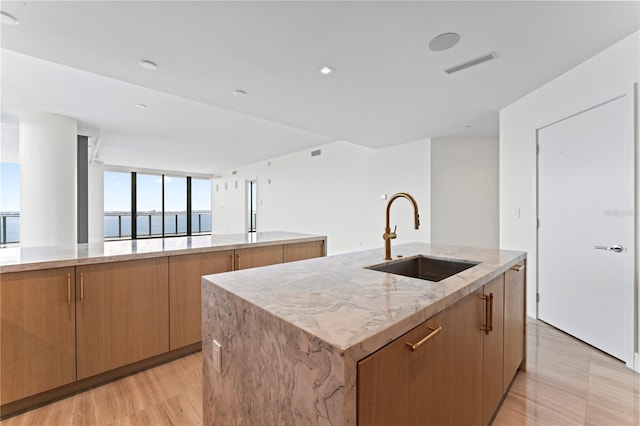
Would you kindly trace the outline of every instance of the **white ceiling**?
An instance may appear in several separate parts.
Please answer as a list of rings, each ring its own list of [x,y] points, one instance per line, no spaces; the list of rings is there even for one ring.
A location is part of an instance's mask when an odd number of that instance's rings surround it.
[[[99,129],[101,137],[99,159],[109,164],[203,173],[213,173],[337,140],[344,140],[374,148],[430,137],[497,137],[498,110],[639,29],[639,2],[585,1],[414,2],[346,1],[320,2],[116,1],[26,2],[2,1],[2,9],[20,19],[20,26],[1,25],[2,114],[15,116],[26,110],[44,110],[75,117],[82,126]],[[446,52],[432,52],[426,46],[435,35],[452,31],[462,35],[459,44]],[[443,69],[493,51],[498,59],[449,76]],[[157,71],[143,70],[137,62],[147,58],[159,64]],[[316,71],[325,64],[337,69],[333,75],[323,76]],[[233,96],[234,89],[246,90],[247,97]],[[146,110],[135,107],[139,102],[149,105]]]

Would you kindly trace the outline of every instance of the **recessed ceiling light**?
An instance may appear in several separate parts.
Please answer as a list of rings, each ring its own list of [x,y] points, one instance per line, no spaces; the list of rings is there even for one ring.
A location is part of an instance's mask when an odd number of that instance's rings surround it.
[[[158,67],[159,66],[155,63],[149,60],[140,60],[139,65],[140,63],[140,66],[148,70],[156,70]]]
[[[447,33],[443,33],[433,38],[429,44],[429,48],[433,51],[437,52],[446,50],[451,48],[457,44],[460,38],[459,34],[451,32]]]
[[[469,124],[467,124],[463,127],[467,128],[471,128],[473,126]]]
[[[317,70],[322,74],[324,75],[328,75],[334,72],[335,70],[332,68],[326,65]]]
[[[234,90],[233,93],[236,96],[245,96],[247,94],[246,91],[238,89],[239,90]]]
[[[142,103],[138,103],[140,104],[137,104],[137,108],[138,107],[142,109],[146,109],[147,107],[147,105]]]
[[[19,25],[19,22],[17,18],[10,14],[6,12],[2,11],[0,11],[0,22],[10,25]]]

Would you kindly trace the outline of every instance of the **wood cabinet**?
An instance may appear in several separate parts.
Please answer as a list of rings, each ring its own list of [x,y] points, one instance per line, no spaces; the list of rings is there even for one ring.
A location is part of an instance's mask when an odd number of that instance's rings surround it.
[[[316,241],[288,244],[284,245],[283,260],[285,262],[289,262],[325,256],[325,240]]]
[[[482,425],[488,425],[504,394],[503,375],[503,334],[504,326],[503,317],[504,295],[504,274],[487,283],[484,287],[485,315],[483,335],[482,358],[483,362],[482,399],[483,403],[482,416]]]
[[[235,250],[235,270],[239,270],[275,264],[283,263],[283,245],[271,245],[269,246],[255,247],[239,249]]]
[[[489,424],[519,367],[523,369],[525,356],[525,291],[524,268],[517,266],[489,282],[475,292],[441,312],[424,323],[359,362],[357,369],[357,415],[359,425],[392,425],[396,424],[419,425],[485,425]],[[414,343],[433,332],[432,337],[412,353],[406,342]],[[441,326],[441,331],[434,333]]]
[[[75,381],[76,377],[75,334],[75,267],[2,274],[0,282],[0,313],[1,317],[0,350],[0,370],[1,376],[0,403],[4,404]]]
[[[169,316],[168,261],[166,256],[158,258],[79,266],[76,271],[77,337],[77,378],[82,379],[169,351]]]
[[[522,263],[505,272],[505,292],[504,317],[504,391],[508,389],[519,368],[524,371],[525,367],[526,340],[525,303],[525,287],[526,271],[525,264]]]
[[[435,316],[388,345],[358,363],[358,425],[420,425],[424,424],[445,425],[476,425],[480,423],[482,411],[482,366],[481,361],[482,335],[478,332],[482,306],[481,302],[482,288],[456,304]],[[415,344],[430,335],[432,336],[414,351],[406,343]]]
[[[170,351],[201,341],[201,277],[205,275],[229,271],[233,270],[234,250],[225,251],[190,254],[169,257],[169,299],[170,303],[169,313]]]

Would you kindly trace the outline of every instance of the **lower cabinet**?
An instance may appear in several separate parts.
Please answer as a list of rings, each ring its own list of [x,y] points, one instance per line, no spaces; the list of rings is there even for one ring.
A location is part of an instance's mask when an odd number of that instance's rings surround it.
[[[463,299],[359,362],[357,369],[357,413],[359,425],[488,425],[518,369],[524,362],[524,270],[510,270]]]
[[[235,270],[239,270],[282,263],[283,263],[283,245],[274,245],[270,246],[254,247],[235,250]]]
[[[226,251],[199,253],[174,256],[169,257],[169,293],[170,307],[169,311],[170,351],[201,341],[201,276],[233,270],[234,250]]]
[[[483,342],[482,359],[483,363],[482,398],[483,403],[482,416],[482,425],[488,425],[505,392],[503,381],[503,363],[504,340],[503,336],[504,324],[503,317],[504,295],[504,274],[485,284],[483,295],[485,314],[483,327]]]
[[[299,243],[295,243],[284,245],[283,252],[283,262],[289,262],[325,256],[325,244],[324,239],[320,241],[315,241]]]
[[[526,348],[525,293],[525,282],[526,272],[525,263],[516,266],[505,272],[505,293],[504,316],[504,387],[505,391],[509,388],[510,384],[518,370],[525,368],[524,363]]]
[[[0,281],[0,314],[1,318],[0,331],[0,404],[6,404],[53,388],[71,383],[76,380],[75,328],[76,324],[75,307],[75,267],[2,274]]]
[[[136,260],[81,266],[76,267],[77,343],[77,376],[78,380],[161,354],[169,350],[169,312],[168,263],[167,256],[152,259]]]
[[[482,334],[478,332],[478,322],[482,315],[480,299],[483,293],[481,289],[440,313],[373,354],[358,363],[358,425],[477,425],[481,422],[482,402],[482,366],[480,354],[482,349]],[[409,345],[415,345],[414,351]]]

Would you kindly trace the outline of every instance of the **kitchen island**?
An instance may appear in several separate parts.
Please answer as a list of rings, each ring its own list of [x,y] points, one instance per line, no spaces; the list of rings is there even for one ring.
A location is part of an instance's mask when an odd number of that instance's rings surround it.
[[[474,263],[467,269],[437,283],[366,268],[384,263],[382,249],[371,250],[237,272],[205,276],[202,280],[202,309],[204,376],[204,424],[325,424],[329,425],[382,424],[429,424],[429,419],[414,417],[425,411],[435,424],[488,424],[517,371],[525,367],[524,302],[524,267],[527,253],[499,250],[464,248],[412,243],[394,247],[394,254],[409,257],[416,255]]]
[[[322,256],[326,255],[326,237],[286,232],[258,233],[127,240],[59,247],[17,247],[0,249],[0,374],[0,413],[3,417],[19,411],[199,350],[201,338],[201,276],[218,272],[231,271]]]

